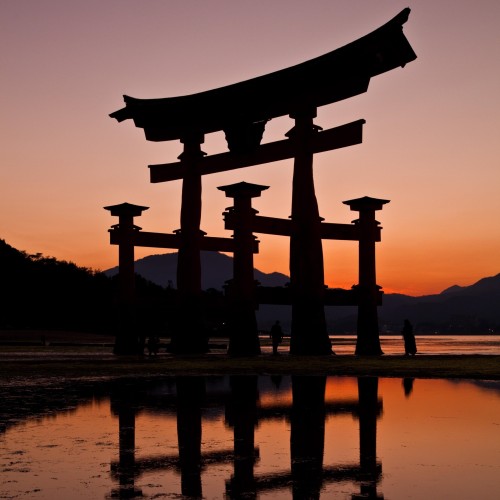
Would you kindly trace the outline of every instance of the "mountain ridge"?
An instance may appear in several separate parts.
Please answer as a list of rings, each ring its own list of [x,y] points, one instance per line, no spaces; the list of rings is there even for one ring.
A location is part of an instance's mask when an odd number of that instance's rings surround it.
[[[79,267],[74,264],[37,254],[30,255],[14,248],[0,239],[0,268],[2,274],[0,327],[15,326],[37,328],[51,328],[106,329],[113,321],[113,307],[117,280],[108,278],[102,273]],[[481,279],[469,286],[450,286],[438,294],[415,297],[402,294],[386,294],[378,311],[381,333],[399,333],[404,319],[408,318],[414,324],[416,333],[482,333],[500,333],[500,274]],[[138,260],[136,282],[138,295],[148,321],[154,320],[159,324],[164,320],[169,280],[174,287],[176,271],[176,255],[161,254]],[[232,257],[205,251],[202,255],[203,284],[205,289],[215,288],[221,290],[225,280],[232,278]],[[329,333],[350,334],[356,331],[357,310],[355,306],[325,307]],[[261,305],[256,314],[261,329],[266,330],[279,318],[285,330],[290,332],[291,306]],[[289,281],[289,277],[281,273],[266,273],[256,270],[255,277],[264,286],[285,286]],[[157,265],[166,259],[169,263],[163,265],[170,269],[168,274]],[[141,260],[148,264],[148,273],[141,274]],[[160,287],[154,284],[154,277],[162,276],[163,282]],[[112,268],[107,274],[116,274],[118,268]]]
[[[139,259],[135,261],[135,270],[137,274],[154,283],[164,287],[170,285],[176,288],[177,258],[178,254],[176,251],[162,254],[156,254]],[[202,271],[202,289],[205,290],[212,288],[222,290],[224,283],[228,280],[232,279],[233,271],[233,258],[218,252],[206,251],[202,251],[200,255]],[[254,277],[263,286],[283,286],[290,281],[290,277],[278,272],[266,273],[254,268]],[[118,273],[118,267],[114,267],[104,271],[105,275],[112,276]]]
[[[415,297],[403,294],[384,294],[382,305],[378,309],[381,332],[399,332],[404,319],[410,319],[418,333],[483,333],[500,332],[500,273],[494,276],[483,278],[468,286],[451,285],[440,293]],[[136,260],[136,272],[147,279],[162,286],[167,286],[169,281],[175,288],[176,280],[177,252],[158,254]],[[215,252],[202,252],[202,288],[222,289],[224,282],[232,277],[232,257]],[[357,310],[352,306],[326,307],[325,312],[329,329],[337,333],[351,333],[356,330]],[[261,305],[257,313],[259,324],[267,329],[277,318],[281,321],[286,331],[290,326],[291,310],[290,306]],[[284,286],[291,278],[281,273],[264,273],[256,268],[254,277],[264,286]],[[118,267],[103,272],[109,276],[118,273]]]

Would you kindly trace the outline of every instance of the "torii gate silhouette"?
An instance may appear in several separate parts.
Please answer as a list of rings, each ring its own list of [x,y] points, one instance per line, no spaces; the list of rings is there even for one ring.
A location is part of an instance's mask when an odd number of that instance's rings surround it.
[[[328,231],[330,239],[351,239],[360,241],[360,280],[356,293],[359,310],[357,354],[381,355],[376,306],[380,293],[375,278],[374,242],[381,237],[373,213],[388,201],[367,197],[345,202],[361,216],[354,226],[322,224],[314,191],[313,154],[362,143],[363,119],[325,131],[313,123],[317,107],[333,103],[366,92],[371,77],[405,65],[417,57],[401,30],[411,11],[407,8],[377,30],[345,46],[312,60],[280,71],[228,86],[192,95],[158,99],[140,99],[124,96],[126,106],[110,115],[119,121],[132,119],[137,127],[144,129],[146,139],[152,141],[180,140],[185,146],[179,162],[149,166],[152,183],[183,179],[180,227],[176,235],[141,236],[133,224],[133,217],[146,208],[127,204],[105,207],[122,220],[111,235],[112,243],[129,245],[141,245],[149,238],[146,246],[178,248],[177,286],[181,298],[180,309],[185,329],[172,337],[171,351],[179,353],[206,352],[207,344],[201,333],[201,282],[200,249],[233,251],[237,241],[223,238],[209,238],[200,230],[201,208],[201,179],[203,175],[293,158],[294,164],[291,221],[268,220],[268,233],[290,235],[290,262],[292,317],[290,353],[322,355],[332,352],[324,315],[325,295],[322,241]],[[266,121],[287,114],[296,122],[285,140],[260,145]],[[225,131],[229,152],[206,157],[201,148],[206,133]],[[129,331],[115,347],[115,352],[134,352],[133,337]],[[259,349],[251,339],[232,349],[234,354],[257,354]],[[234,198],[236,212],[238,194],[234,187],[224,186],[227,195]],[[231,222],[231,215],[226,213],[226,228],[238,230]],[[123,240],[122,223],[128,227],[128,244]],[[247,239],[252,248],[251,257],[258,242]],[[267,187],[254,185],[250,190],[261,190]],[[247,224],[246,230],[260,232]],[[245,210],[254,210],[247,204]]]

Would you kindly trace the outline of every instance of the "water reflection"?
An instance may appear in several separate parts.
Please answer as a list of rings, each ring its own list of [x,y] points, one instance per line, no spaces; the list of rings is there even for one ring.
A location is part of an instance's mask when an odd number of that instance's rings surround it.
[[[406,397],[410,397],[411,394],[413,390],[414,378],[408,377],[407,377],[403,379],[403,385],[404,393]]]
[[[116,498],[130,498],[142,496],[142,490],[135,487],[135,478],[137,474],[137,470],[135,458],[135,426],[137,413],[140,406],[140,402],[136,391],[130,391],[128,384],[121,385],[115,384],[112,389],[110,397],[110,402],[111,412],[118,417],[119,455],[119,462],[111,464],[111,470],[112,476],[119,482],[119,488],[113,489],[110,496]]]
[[[226,424],[233,429],[234,441],[234,471],[230,480],[226,481],[226,489],[227,497],[231,499],[237,499],[243,496],[250,499],[257,498],[257,485],[254,475],[254,465],[259,456],[259,449],[255,447],[255,428],[258,424],[257,404],[259,398],[257,376],[230,376],[230,396],[225,408],[225,414]]]
[[[118,416],[119,432],[119,461],[111,463],[112,477],[119,485],[110,492],[113,498],[130,498],[142,496],[142,490],[135,485],[135,480],[143,473],[169,464],[177,469],[181,477],[181,495],[190,498],[203,498],[202,471],[205,465],[233,461],[233,472],[225,484],[226,499],[257,499],[260,493],[291,487],[293,499],[319,499],[324,482],[353,481],[359,483],[360,493],[351,495],[353,499],[364,498],[384,498],[377,494],[377,483],[381,476],[382,465],[376,461],[377,418],[382,414],[382,403],[378,396],[378,378],[358,378],[358,400],[325,402],[326,376],[291,376],[292,402],[279,402],[263,407],[259,406],[258,376],[229,376],[229,391],[212,395],[212,403],[224,405],[225,425],[233,430],[233,449],[201,454],[203,411],[207,404],[205,377],[176,377],[175,382],[175,397],[162,400],[158,406],[153,401],[140,400],[145,388],[133,385],[114,385],[110,400],[113,414]],[[145,405],[151,410],[162,409],[171,405],[177,422],[178,457],[135,460],[135,422],[138,408]],[[255,445],[255,429],[260,423],[278,417],[286,419],[290,426],[290,469],[281,464],[283,469],[273,474],[255,475],[254,469],[259,457],[259,450]],[[359,464],[323,467],[326,417],[349,413],[359,420]],[[279,388],[282,380],[275,376],[272,381]]]
[[[447,415],[456,404],[458,413],[465,411],[460,397],[448,397],[456,390],[466,391],[469,402],[484,392],[483,409],[475,408],[476,425],[472,426],[470,414],[460,426],[453,420],[459,437],[467,429],[468,440],[480,442],[482,462],[476,456],[474,464],[455,464],[451,471],[475,471],[484,489],[494,482],[500,468],[499,449],[489,442],[500,436],[500,422],[494,420],[500,408],[499,384],[418,380],[417,393],[413,379],[381,379],[392,411],[389,417],[379,387],[380,381],[373,377],[355,379],[318,376],[269,377],[233,376],[229,377],[182,377],[142,381],[122,380],[83,386],[72,415],[68,414],[59,391],[44,391],[45,400],[38,410],[44,415],[51,407],[52,419],[35,422],[24,419],[7,426],[0,441],[0,455],[3,478],[0,483],[0,498],[31,498],[35,490],[38,498],[106,498],[161,497],[249,499],[282,498],[305,499],[334,498],[359,499],[383,499],[385,495],[404,499],[407,487],[416,489],[423,471],[416,472],[430,446],[440,451],[431,458],[436,461],[442,452],[457,453],[438,444],[449,424],[444,419],[457,419],[457,413]],[[477,453],[472,442],[468,450],[453,436],[446,444],[454,443],[464,455]],[[99,416],[84,413],[96,396],[101,402]],[[62,472],[67,469],[89,470],[87,479],[78,482],[71,472]],[[58,439],[57,433],[74,425],[70,440]],[[75,491],[78,485],[85,482],[92,493]],[[43,461],[57,465],[44,473]],[[64,424],[57,432],[58,415],[63,415]],[[69,395],[79,393],[73,385],[67,388]],[[37,448],[44,448],[43,458],[37,459]],[[382,451],[377,439],[382,424]],[[110,405],[109,418],[104,412],[108,397]],[[489,428],[478,418],[488,415]],[[10,402],[8,391],[3,387],[5,401]],[[416,456],[422,456],[417,460],[407,453],[411,448]],[[101,432],[90,439],[91,432]],[[422,449],[415,443],[424,441]],[[446,412],[439,409],[441,401]]]
[[[182,377],[177,377],[176,381],[177,395],[177,428],[179,459],[179,467],[181,475],[181,493],[186,496],[196,498],[201,498],[202,494],[201,469],[202,465],[201,445],[202,429],[202,407],[205,396],[205,382],[204,378]]]

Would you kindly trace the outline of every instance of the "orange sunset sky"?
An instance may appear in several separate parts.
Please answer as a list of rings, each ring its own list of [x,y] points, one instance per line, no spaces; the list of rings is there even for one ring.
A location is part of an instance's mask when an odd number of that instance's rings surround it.
[[[500,2],[496,0],[306,0],[105,0],[18,0],[0,2],[0,166],[0,237],[17,248],[75,262],[79,265],[104,270],[117,264],[117,248],[109,246],[107,228],[116,221],[101,207],[126,201],[151,207],[136,222],[147,231],[171,232],[179,227],[181,181],[150,185],[148,164],[174,162],[182,150],[180,142],[150,143],[130,120],[120,124],[107,115],[123,106],[122,93],[141,98],[168,97],[203,91],[275,71],[326,53],[371,32],[409,5],[412,11],[404,32],[418,56],[417,61],[372,79],[367,94],[319,109],[316,123],[326,129],[361,118],[366,119],[363,144],[315,156],[315,183],[320,212],[326,221],[348,223],[357,216],[341,202],[365,195],[392,200],[377,216],[384,229],[377,248],[378,282],[387,291],[417,295],[436,293],[453,284],[466,285],[500,272]],[[271,186],[254,204],[262,216],[289,217],[291,204],[292,160],[204,177],[202,229],[212,236],[227,236],[220,214],[230,203],[216,187],[243,180]],[[346,288],[357,282],[357,243],[324,241],[326,284]],[[256,267],[266,272],[288,272],[288,242],[285,238],[262,235]],[[288,116],[268,122],[263,142],[279,140],[294,124]],[[203,149],[209,154],[226,150],[223,134],[207,135]],[[138,257],[166,250],[137,249]]]

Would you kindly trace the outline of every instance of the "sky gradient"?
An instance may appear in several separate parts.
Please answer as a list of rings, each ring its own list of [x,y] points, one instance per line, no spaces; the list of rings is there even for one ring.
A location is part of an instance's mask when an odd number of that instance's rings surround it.
[[[102,207],[127,201],[151,207],[135,222],[147,231],[171,232],[179,227],[181,181],[150,185],[148,164],[173,162],[183,149],[179,142],[149,143],[130,120],[119,124],[107,115],[123,106],[122,93],[141,98],[169,97],[204,91],[275,71],[323,54],[371,32],[408,6],[413,10],[403,29],[418,57],[417,61],[372,79],[366,94],[319,109],[315,123],[326,129],[361,118],[365,119],[363,144],[315,156],[315,181],[320,213],[326,221],[348,223],[357,216],[341,202],[366,195],[391,200],[377,216],[384,229],[377,248],[378,282],[386,291],[419,295],[436,293],[453,284],[466,285],[500,272],[500,139],[500,29],[500,3],[496,0],[457,1],[335,0],[212,0],[205,2],[190,0],[119,0],[72,2],[65,0],[20,0],[0,2],[0,173],[0,237],[17,248],[75,262],[79,265],[104,270],[117,264],[117,248],[109,245],[107,229],[116,222]],[[253,203],[262,215],[287,218],[291,207],[292,160],[203,177],[202,229],[212,236],[227,236],[220,213],[232,203],[215,187],[245,180],[271,186]],[[355,242],[324,242],[326,284],[335,287],[349,287],[357,282],[357,246]],[[255,266],[266,272],[277,271],[288,273],[288,239],[262,235]],[[264,143],[280,139],[294,124],[287,116],[267,123]],[[207,135],[202,149],[209,154],[227,150],[222,133]],[[160,249],[137,249],[136,256],[166,252]]]

